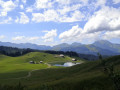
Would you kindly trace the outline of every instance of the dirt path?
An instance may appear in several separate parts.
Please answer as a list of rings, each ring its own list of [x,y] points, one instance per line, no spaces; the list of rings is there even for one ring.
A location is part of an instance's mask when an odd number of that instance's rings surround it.
[[[29,71],[27,76],[15,78],[11,78],[5,79],[3,80],[14,79],[22,79],[31,77],[32,73],[32,72],[40,70],[41,69],[37,69]],[[44,63],[49,66],[45,69],[52,67],[51,66],[51,65],[47,63]]]
[[[45,64],[49,66],[46,68],[50,68],[52,66],[50,64],[46,63]]]

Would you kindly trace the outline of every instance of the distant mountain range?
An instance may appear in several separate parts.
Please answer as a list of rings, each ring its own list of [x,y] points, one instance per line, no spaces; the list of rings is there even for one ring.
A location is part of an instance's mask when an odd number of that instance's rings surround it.
[[[0,42],[0,46],[7,46],[11,47],[24,48],[28,48],[42,50],[48,50],[63,51],[72,51],[82,54],[88,54],[97,55],[98,52],[102,54],[103,55],[116,55],[120,54],[120,44],[115,44],[110,42],[106,40],[100,40],[93,43],[94,44],[89,44],[87,45],[75,42],[75,43],[70,44],[64,43],[57,45],[56,45],[52,47],[51,46],[39,45],[28,43],[24,43],[18,44],[7,42]]]
[[[0,46],[7,46],[11,47],[24,48],[28,48],[42,50],[50,50],[52,48],[50,46],[40,45],[33,44],[29,43],[21,43],[19,44],[7,42],[0,42]]]

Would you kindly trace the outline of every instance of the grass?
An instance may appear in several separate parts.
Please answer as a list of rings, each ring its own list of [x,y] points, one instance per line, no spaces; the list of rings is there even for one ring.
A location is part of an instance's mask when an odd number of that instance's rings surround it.
[[[3,55],[0,55],[0,79],[6,79],[13,78],[22,77],[27,75],[29,71],[37,69],[45,69],[49,66],[48,65],[44,63],[57,62],[64,62],[71,61],[71,58],[67,56],[64,57],[66,58],[59,57],[55,58],[55,55],[44,53],[36,52],[32,52],[30,53],[29,53],[25,55],[17,57],[11,57]],[[41,64],[30,64],[29,61],[34,61],[38,63],[41,61],[43,61],[43,63]]]
[[[19,83],[20,81],[23,85],[27,86],[27,89],[25,90],[115,90],[114,87],[114,85],[112,81],[108,76],[104,74],[100,60],[96,61],[91,61],[83,63],[79,65],[71,66],[73,67],[60,68],[56,67],[52,68],[47,68],[47,65],[43,64],[29,64],[28,62],[32,60],[35,60],[36,62],[42,60],[46,63],[54,62],[58,62],[62,61],[62,62],[71,60],[71,58],[66,56],[65,58],[55,58],[54,55],[43,53],[33,52],[35,53],[30,53],[20,57],[10,57],[2,55],[1,54],[0,65],[1,68],[0,73],[0,84],[15,85]],[[120,56],[114,56],[116,57],[111,57],[104,60],[108,63],[106,64],[114,64],[116,72],[119,72],[120,70]],[[18,77],[23,76],[29,71],[34,69],[40,69],[40,70],[32,72],[32,74],[31,76],[27,78],[13,79],[10,77]],[[14,66],[17,64],[20,64],[16,67]]]

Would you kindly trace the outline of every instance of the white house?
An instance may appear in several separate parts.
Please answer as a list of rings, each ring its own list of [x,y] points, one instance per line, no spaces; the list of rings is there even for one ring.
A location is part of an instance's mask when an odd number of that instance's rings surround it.
[[[72,61],[77,61],[77,59],[73,58]]]
[[[31,64],[35,64],[35,62],[33,61],[28,62]]]
[[[43,61],[40,61],[40,63],[43,63]]]
[[[64,55],[62,54],[60,54],[60,57],[64,57]]]

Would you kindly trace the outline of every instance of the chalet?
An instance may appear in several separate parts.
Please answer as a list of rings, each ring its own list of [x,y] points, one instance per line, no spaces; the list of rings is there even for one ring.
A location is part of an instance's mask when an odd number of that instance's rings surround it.
[[[72,61],[77,61],[77,59],[73,58]]]
[[[60,54],[60,57],[64,57],[64,55],[62,54]]]
[[[43,63],[43,61],[40,61],[40,63]]]
[[[35,64],[35,62],[33,61],[28,62],[31,64]]]

